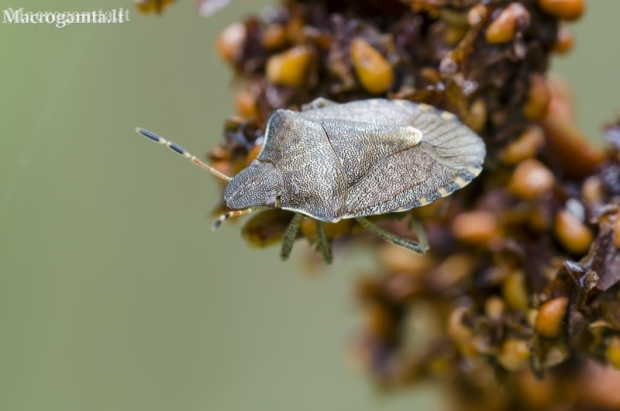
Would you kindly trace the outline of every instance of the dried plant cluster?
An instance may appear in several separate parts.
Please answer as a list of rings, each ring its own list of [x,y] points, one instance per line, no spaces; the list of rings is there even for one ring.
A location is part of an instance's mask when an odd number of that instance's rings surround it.
[[[383,271],[360,281],[355,290],[366,321],[351,349],[352,357],[369,371],[384,388],[401,387],[427,378],[443,381],[455,394],[454,409],[620,409],[620,374],[603,366],[620,367],[620,123],[607,127],[608,146],[603,149],[591,146],[575,126],[569,88],[559,79],[545,75],[550,54],[570,51],[573,38],[560,24],[579,18],[584,8],[583,0],[333,0],[327,1],[287,0],[265,16],[230,25],[218,38],[217,50],[247,85],[235,96],[238,113],[227,122],[222,143],[209,156],[217,168],[231,176],[247,166],[260,152],[265,122],[276,108],[296,108],[320,96],[341,102],[380,96],[427,103],[455,113],[485,139],[488,151],[483,173],[470,186],[428,206],[412,211],[425,221],[432,252],[422,257],[380,242]],[[242,229],[247,241],[261,247],[280,241],[293,214],[280,210],[269,210],[253,216]],[[350,219],[326,226],[328,236],[336,246],[375,241]],[[411,236],[400,214],[377,217],[391,231]],[[300,235],[316,242],[315,224],[305,220]]]

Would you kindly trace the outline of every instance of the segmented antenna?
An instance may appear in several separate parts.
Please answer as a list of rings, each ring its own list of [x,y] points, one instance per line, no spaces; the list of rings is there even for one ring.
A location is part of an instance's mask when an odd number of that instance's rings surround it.
[[[246,209],[240,210],[233,210],[225,213],[221,215],[213,222],[212,227],[213,230],[217,229],[221,225],[223,221],[227,220],[227,219],[236,217],[251,213],[257,209],[262,207],[251,207]]]
[[[227,181],[229,181],[233,178],[224,174],[217,170],[213,167],[203,162],[195,156],[191,154],[184,149],[180,146],[175,143],[168,141],[161,137],[147,130],[137,127],[136,132],[149,139],[153,141],[166,146],[184,157],[189,159],[193,163],[205,169],[217,177]],[[219,219],[216,221],[220,221]]]

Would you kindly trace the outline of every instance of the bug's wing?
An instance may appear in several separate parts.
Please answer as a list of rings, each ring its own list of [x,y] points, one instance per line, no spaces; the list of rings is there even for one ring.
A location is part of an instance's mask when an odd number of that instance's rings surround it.
[[[389,125],[340,119],[319,121],[328,136],[331,147],[342,164],[343,169],[347,177],[347,184],[349,188],[366,176],[373,165],[383,158],[404,150],[414,147],[419,143],[423,134],[413,126]]]
[[[422,139],[417,145],[401,150],[395,150],[387,155],[374,159],[362,177],[349,187],[345,217],[347,218],[402,211],[425,205],[449,194],[468,184],[480,173],[486,152],[482,139],[461,123],[454,115],[433,109],[414,120],[410,125],[422,132]],[[359,144],[366,139],[368,145],[376,145],[371,136],[366,137],[358,136]],[[386,139],[392,140],[393,136]]]
[[[373,215],[407,210],[427,204],[451,193],[466,184],[462,178],[455,175],[454,171],[440,163],[420,147],[416,146],[380,159],[373,165],[364,178],[357,182],[354,186],[350,187],[346,204],[346,214],[343,218],[349,218]]]

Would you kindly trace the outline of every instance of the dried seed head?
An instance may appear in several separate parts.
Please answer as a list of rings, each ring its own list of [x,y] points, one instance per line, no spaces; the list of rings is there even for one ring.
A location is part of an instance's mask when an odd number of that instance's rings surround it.
[[[333,239],[348,233],[351,229],[355,221],[351,219],[343,219],[336,223],[323,223],[326,235],[328,239]],[[316,220],[307,218],[305,218],[301,224],[301,231],[307,238],[317,239],[317,231]]]
[[[460,353],[466,357],[472,357],[478,355],[478,350],[475,344],[473,335],[471,330],[462,323],[464,315],[467,313],[467,309],[462,307],[457,307],[450,315],[448,320],[447,331],[448,335],[451,337]]]
[[[471,274],[475,267],[476,261],[471,255],[464,253],[458,253],[447,257],[437,268],[433,273],[431,281],[435,289],[447,289],[456,285],[463,279]]]
[[[287,35],[286,30],[283,25],[277,24],[273,24],[268,26],[262,34],[261,41],[262,46],[269,50],[275,50],[283,48],[287,43]]]
[[[524,274],[520,271],[514,271],[505,278],[502,284],[502,295],[509,307],[514,310],[518,310],[523,312],[527,312],[529,305],[529,301],[526,283]]]
[[[591,176],[586,179],[583,183],[581,189],[581,193],[582,197],[587,203],[594,204],[602,202],[604,198],[605,192],[605,188],[599,176]]]
[[[558,54],[564,55],[571,51],[574,45],[574,38],[570,32],[565,28],[561,27],[558,31],[557,37],[553,47],[553,51]]]
[[[543,368],[549,368],[559,364],[565,361],[569,354],[568,347],[564,344],[558,343],[560,344],[555,344],[548,348],[543,359],[542,364]]]
[[[366,330],[373,335],[382,337],[383,338],[389,338],[394,330],[394,321],[385,307],[378,303],[374,302],[366,305],[364,312],[364,321]]]
[[[562,327],[562,322],[565,315],[569,300],[565,297],[559,297],[546,302],[540,307],[535,325],[536,330],[541,336],[551,338],[558,336],[560,334]]]
[[[587,137],[576,127],[572,121],[555,115],[550,115],[541,123],[547,139],[546,143],[549,152],[557,163],[561,166],[566,175],[571,178],[583,178],[594,172],[600,164],[607,160],[607,156],[602,149],[593,145]]]
[[[485,211],[474,211],[472,212],[462,213],[455,218],[452,224],[452,232],[457,239],[463,242],[476,245],[487,245],[494,239],[500,236],[500,230],[497,224],[496,218],[492,213]]]
[[[529,26],[530,22],[530,16],[528,11],[520,3],[512,3],[507,7],[506,7],[492,23],[488,26],[485,37],[488,43],[492,44],[496,44],[508,42],[512,40],[517,32],[526,30]]]
[[[616,220],[615,220],[613,228],[614,244],[617,249],[620,249],[620,210],[616,215]]]
[[[161,13],[166,8],[174,2],[174,0],[135,0],[136,6],[140,12],[147,14],[152,12]]]
[[[584,10],[584,0],[538,0],[539,5],[543,10],[552,15],[561,19],[571,21],[578,19],[582,14]]]
[[[375,94],[383,93],[388,90],[393,81],[393,71],[391,66],[381,53],[362,38],[355,38],[351,44],[351,57],[356,73],[361,84],[368,92]]]
[[[463,119],[464,123],[474,131],[479,134],[483,131],[486,125],[487,121],[487,110],[485,102],[482,98],[478,98],[470,105],[469,111]]]
[[[243,89],[236,94],[235,99],[235,105],[238,113],[245,118],[254,118],[259,115],[258,108],[256,102],[256,96],[250,91],[246,89]]]
[[[614,335],[609,338],[605,352],[605,355],[610,365],[616,369],[620,370],[620,336]]]
[[[381,247],[380,254],[381,261],[386,268],[395,272],[405,272],[412,275],[420,275],[426,273],[436,266],[437,262],[433,256],[429,253],[422,256],[414,254],[404,248],[387,243]]]
[[[526,103],[523,108],[523,113],[526,118],[532,121],[539,121],[546,117],[551,97],[550,91],[541,75],[537,74],[530,75],[530,87],[528,93],[528,98]]]
[[[503,162],[507,164],[517,164],[529,158],[535,157],[541,147],[544,143],[544,134],[542,130],[539,126],[531,126],[515,140],[512,142],[501,152],[500,157]]]
[[[492,296],[485,301],[485,312],[488,317],[492,319],[497,320],[501,319],[505,309],[505,305],[503,299],[496,296]]]
[[[221,58],[227,61],[232,62],[239,58],[243,49],[244,44],[246,37],[246,26],[242,23],[236,23],[229,26],[222,31],[218,37],[216,43],[216,49]]]
[[[266,69],[266,76],[272,84],[289,86],[298,88],[303,86],[306,81],[309,67],[312,59],[312,52],[310,48],[306,46],[296,46],[284,52],[271,56],[267,62]]]
[[[555,221],[555,233],[558,240],[567,250],[574,254],[585,254],[588,250],[593,240],[593,235],[589,228],[584,224],[570,212],[566,209],[562,209],[557,213]]]
[[[453,46],[458,44],[464,37],[467,34],[468,30],[466,27],[464,28],[461,26],[448,26],[444,34],[444,40],[447,45]]]
[[[550,191],[555,182],[555,178],[549,169],[535,159],[527,159],[517,166],[508,185],[511,192],[517,197],[523,200],[531,200],[544,194]]]
[[[246,157],[246,164],[249,165],[252,161],[256,159],[262,150],[263,144],[255,144],[249,151]]]
[[[486,17],[488,13],[488,8],[480,3],[473,6],[469,11],[467,15],[467,20],[470,26],[475,26],[482,22]]]
[[[508,371],[515,372],[525,368],[529,362],[530,352],[527,341],[514,338],[507,338],[502,345],[501,350],[497,358],[499,363]]]

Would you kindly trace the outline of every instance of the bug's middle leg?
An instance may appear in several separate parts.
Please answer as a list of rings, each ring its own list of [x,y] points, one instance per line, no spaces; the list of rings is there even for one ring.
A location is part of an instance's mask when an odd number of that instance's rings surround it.
[[[293,245],[297,237],[303,216],[303,215],[296,212],[288,227],[283,237],[282,241],[282,245],[280,255],[283,262],[288,259],[292,250]]]
[[[366,219],[359,216],[356,221],[365,228],[386,241],[409,250],[417,254],[424,255],[429,249],[428,244],[422,243],[426,238],[424,234],[419,238],[421,243],[419,243],[386,231],[380,228]]]
[[[322,254],[324,259],[327,264],[331,264],[333,258],[330,244],[325,232],[324,223],[318,220],[316,221],[317,237],[318,241],[317,248]]]

